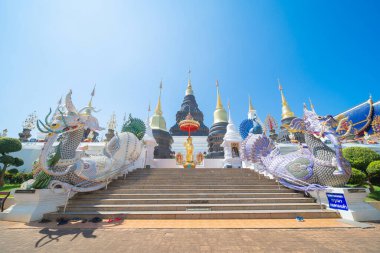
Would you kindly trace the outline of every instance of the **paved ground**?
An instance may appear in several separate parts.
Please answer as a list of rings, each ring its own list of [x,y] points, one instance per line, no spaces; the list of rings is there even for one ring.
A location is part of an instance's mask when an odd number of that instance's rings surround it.
[[[169,219],[155,220],[147,219],[143,220],[129,219],[124,220],[105,220],[99,223],[95,223],[89,222],[83,223],[80,221],[70,221],[68,224],[57,226],[56,222],[42,223],[34,222],[27,224],[19,222],[12,222],[0,221],[0,227],[15,229],[36,228],[65,229],[69,228],[90,229],[174,229],[253,229],[262,228],[267,229],[274,228],[278,229],[303,228],[341,228],[358,227],[350,222],[345,222],[341,219],[307,219],[303,222],[298,222],[294,219],[199,219],[201,220],[193,219],[189,220],[179,219],[173,220]]]
[[[220,253],[229,252],[324,252],[379,252],[380,246],[380,224],[374,224],[374,228],[361,229],[357,228],[299,229],[131,229],[86,229],[64,228],[59,229],[45,228],[10,228],[6,226],[0,226],[0,252],[4,253],[11,252],[86,252],[90,253],[99,252],[165,252],[178,252],[182,253],[191,252],[216,252]]]

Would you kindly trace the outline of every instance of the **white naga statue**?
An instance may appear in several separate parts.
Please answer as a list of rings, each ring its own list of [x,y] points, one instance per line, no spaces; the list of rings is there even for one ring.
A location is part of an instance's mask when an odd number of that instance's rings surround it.
[[[77,149],[81,142],[85,130],[97,131],[101,129],[96,118],[91,113],[95,109],[90,105],[78,111],[73,104],[71,98],[72,92],[70,91],[66,97],[66,105],[62,108],[57,108],[57,112],[50,121],[48,120],[51,112],[45,117],[45,123],[38,119],[37,126],[40,131],[47,134],[47,140],[38,159],[34,165],[34,180],[30,186],[34,188],[53,188],[60,187],[78,192],[83,192],[96,190],[102,188],[107,184],[109,179],[118,175],[135,162],[139,158],[142,151],[143,145],[142,141],[137,138],[135,134],[128,132],[121,133],[113,137],[106,145],[104,149],[104,155],[94,156],[87,155],[84,151],[78,153]],[[141,128],[145,133],[145,127],[144,122]],[[58,141],[58,146],[53,145]]]

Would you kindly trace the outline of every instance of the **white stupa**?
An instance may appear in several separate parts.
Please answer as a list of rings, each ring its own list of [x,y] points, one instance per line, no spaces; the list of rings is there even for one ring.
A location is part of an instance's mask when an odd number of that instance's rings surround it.
[[[242,141],[243,141],[233,122],[230,111],[230,105],[228,105],[229,112],[229,116],[226,134],[225,135],[223,139],[223,143],[221,145],[224,149],[224,159],[223,163],[224,167],[241,168],[242,164],[242,161],[240,157],[240,149]]]
[[[143,139],[143,141],[145,145],[147,154],[146,155],[146,160],[145,165],[149,165],[151,167],[153,166],[154,160],[154,148],[158,145],[153,135],[152,129],[150,126],[149,114],[150,110],[150,106],[149,106],[147,119],[145,123],[146,129]]]

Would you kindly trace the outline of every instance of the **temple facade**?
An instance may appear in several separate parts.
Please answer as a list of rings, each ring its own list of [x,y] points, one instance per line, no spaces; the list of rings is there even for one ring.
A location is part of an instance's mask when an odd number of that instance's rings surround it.
[[[217,95],[216,110],[215,108],[214,114],[213,125],[211,126],[209,134],[207,139],[208,145],[208,151],[207,158],[224,158],[224,150],[221,145],[224,137],[226,133],[226,128],[228,124],[228,120],[227,113],[223,106],[220,95],[219,86],[218,81],[216,81]]]

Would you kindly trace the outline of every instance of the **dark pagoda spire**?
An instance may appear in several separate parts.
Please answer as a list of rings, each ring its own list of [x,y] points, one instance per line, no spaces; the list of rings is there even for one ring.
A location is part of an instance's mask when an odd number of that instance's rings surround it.
[[[182,120],[184,120],[189,112],[190,112],[194,119],[200,123],[200,127],[198,131],[192,133],[192,136],[208,136],[209,132],[209,128],[203,124],[204,118],[202,111],[198,107],[194,94],[192,87],[191,79],[190,76],[191,72],[189,69],[189,74],[188,83],[184,99],[181,106],[180,110],[176,114],[176,124],[170,128],[170,134],[173,136],[185,136],[188,134],[181,131],[178,124]]]

